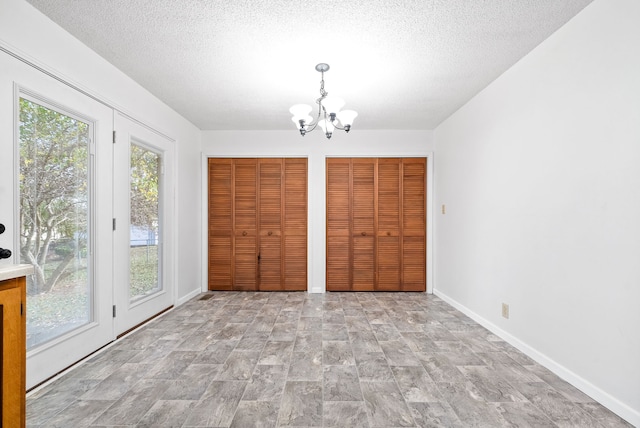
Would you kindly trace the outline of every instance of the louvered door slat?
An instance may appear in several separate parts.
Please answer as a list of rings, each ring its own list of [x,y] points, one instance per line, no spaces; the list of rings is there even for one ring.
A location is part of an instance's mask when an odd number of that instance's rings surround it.
[[[336,236],[350,236],[350,231],[350,166],[349,159],[327,159],[327,229],[330,234]]]
[[[375,236],[353,236],[353,256],[352,279],[352,291],[373,291],[375,286],[375,269],[376,267],[374,246]]]
[[[307,290],[307,240],[306,235],[298,234],[300,235],[286,235],[284,239],[285,263],[284,282],[282,289],[288,291],[303,291]]]
[[[351,288],[351,281],[350,277],[351,267],[351,254],[350,236],[327,236],[327,260],[326,285],[327,291],[349,291]]]
[[[282,245],[281,241],[282,237],[279,235],[262,235],[260,238],[259,285],[260,291],[271,291],[282,290],[282,272],[281,268],[282,262]]]
[[[241,291],[251,291],[256,290],[257,259],[256,250],[256,236],[235,236],[234,261],[234,282],[233,289]]]
[[[426,244],[424,236],[403,236],[403,291],[425,291],[426,287],[426,274],[425,270]]]

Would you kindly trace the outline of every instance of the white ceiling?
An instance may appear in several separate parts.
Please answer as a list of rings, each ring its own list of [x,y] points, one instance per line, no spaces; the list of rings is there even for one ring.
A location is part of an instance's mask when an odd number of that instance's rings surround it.
[[[325,74],[325,88],[330,94],[344,98],[347,103],[345,107],[360,112],[352,129],[432,129],[576,14],[593,0],[353,0],[349,1],[279,0],[27,0],[34,6],[203,130],[295,129],[288,110],[291,105],[301,103],[313,104],[319,93],[320,74],[314,68],[319,61],[329,63],[332,69]]]

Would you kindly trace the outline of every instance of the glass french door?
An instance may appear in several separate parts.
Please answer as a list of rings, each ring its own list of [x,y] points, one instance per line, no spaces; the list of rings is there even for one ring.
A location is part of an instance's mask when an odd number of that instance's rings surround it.
[[[115,279],[115,330],[118,335],[132,328],[168,308],[173,304],[174,283],[172,246],[174,229],[173,184],[173,168],[174,154],[173,142],[160,134],[116,112],[114,120],[115,126],[114,163],[120,167],[114,177]]]
[[[27,278],[27,388],[33,387],[114,339],[112,315],[112,233],[110,227],[110,214],[112,210],[112,144],[113,114],[111,109],[4,53],[0,53],[0,125],[2,145],[0,172],[0,216],[11,229],[13,256],[11,262],[33,264],[35,273]]]

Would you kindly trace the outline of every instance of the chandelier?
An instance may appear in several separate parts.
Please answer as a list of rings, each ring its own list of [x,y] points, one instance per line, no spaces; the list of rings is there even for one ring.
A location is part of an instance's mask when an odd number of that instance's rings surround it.
[[[315,101],[318,105],[318,113],[315,121],[310,115],[312,107],[306,104],[297,104],[291,107],[290,111],[293,115],[292,120],[299,129],[302,136],[312,131],[318,126],[324,131],[326,137],[330,139],[335,128],[349,133],[353,120],[357,117],[358,113],[352,110],[339,110],[344,106],[345,102],[343,99],[335,97],[329,97],[324,88],[324,73],[330,69],[329,65],[325,63],[319,63],[315,68],[322,76],[320,84],[320,97]]]

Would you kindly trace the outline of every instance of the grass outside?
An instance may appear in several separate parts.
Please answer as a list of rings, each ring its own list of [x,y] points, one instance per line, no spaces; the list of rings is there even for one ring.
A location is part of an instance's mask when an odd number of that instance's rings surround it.
[[[27,346],[30,350],[34,346],[45,342],[90,322],[90,296],[87,284],[87,270],[86,265],[75,265],[71,264],[68,269],[77,269],[76,273],[57,284],[51,291],[27,296]],[[158,257],[157,246],[131,247],[130,256],[131,269],[130,280],[130,295],[132,299],[150,294],[156,290],[158,285]],[[57,265],[53,262],[47,266],[46,271],[53,271]]]

